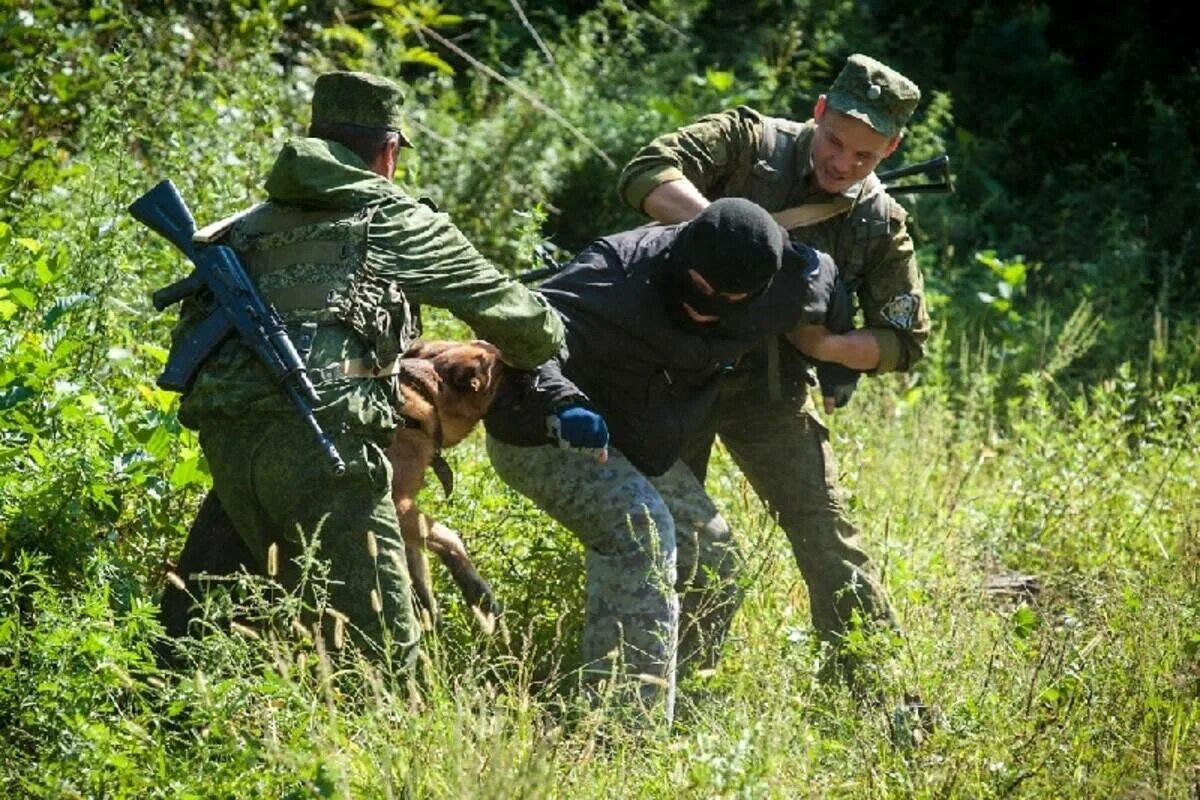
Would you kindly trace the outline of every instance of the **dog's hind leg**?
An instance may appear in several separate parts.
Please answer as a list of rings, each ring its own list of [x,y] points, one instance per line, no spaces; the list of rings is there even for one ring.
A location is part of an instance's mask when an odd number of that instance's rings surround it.
[[[458,584],[484,632],[490,636],[495,630],[496,618],[500,609],[489,584],[477,571],[458,533],[444,525],[422,515],[427,524],[428,535],[425,540],[426,547],[436,555],[449,570],[454,580]]]

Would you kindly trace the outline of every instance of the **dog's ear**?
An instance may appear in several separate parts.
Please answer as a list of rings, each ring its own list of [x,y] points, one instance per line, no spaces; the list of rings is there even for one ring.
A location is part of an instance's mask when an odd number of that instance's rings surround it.
[[[464,392],[478,393],[488,385],[488,378],[486,366],[481,360],[474,358],[463,360],[451,358],[436,359],[436,368],[442,380],[454,388]]]

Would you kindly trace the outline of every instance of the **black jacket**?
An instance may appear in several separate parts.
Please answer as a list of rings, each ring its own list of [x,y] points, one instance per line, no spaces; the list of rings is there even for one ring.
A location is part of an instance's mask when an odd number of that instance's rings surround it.
[[[528,446],[547,443],[546,416],[571,401],[583,401],[605,416],[614,446],[647,475],[662,474],[679,458],[685,439],[699,427],[712,403],[720,376],[765,336],[786,332],[798,324],[823,322],[836,273],[831,258],[810,249],[786,250],[783,267],[763,293],[714,325],[699,325],[688,320],[671,287],[675,272],[668,260],[679,226],[650,226],[598,239],[539,289],[564,319],[567,343],[557,356],[532,373],[513,373],[485,421],[488,432],[501,441]]]

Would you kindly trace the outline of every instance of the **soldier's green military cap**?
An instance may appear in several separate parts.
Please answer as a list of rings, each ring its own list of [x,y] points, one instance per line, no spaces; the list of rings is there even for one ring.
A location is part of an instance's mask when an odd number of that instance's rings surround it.
[[[402,106],[404,98],[401,88],[394,82],[384,77],[362,72],[336,71],[320,75],[315,82],[312,103],[312,124],[338,124],[387,129],[398,132],[407,144],[408,139],[403,130]]]
[[[861,120],[880,133],[890,137],[900,133],[920,99],[920,92],[916,84],[898,72],[877,60],[861,54],[851,55],[825,97],[828,107]]]

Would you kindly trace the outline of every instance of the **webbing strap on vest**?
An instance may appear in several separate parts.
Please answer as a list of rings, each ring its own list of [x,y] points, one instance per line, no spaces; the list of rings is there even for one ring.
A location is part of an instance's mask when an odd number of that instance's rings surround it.
[[[751,188],[748,196],[764,208],[776,208],[785,202],[794,181],[794,162],[799,126],[787,120],[764,117],[758,159],[751,169]]]
[[[304,240],[257,250],[254,252],[256,277],[264,276],[279,270],[294,267],[300,264],[354,265],[359,251],[356,243],[338,241]]]
[[[330,305],[330,295],[332,290],[326,285],[294,285],[290,286],[275,288],[270,291],[270,303],[281,313],[303,310],[309,310],[317,312],[324,310]]]

